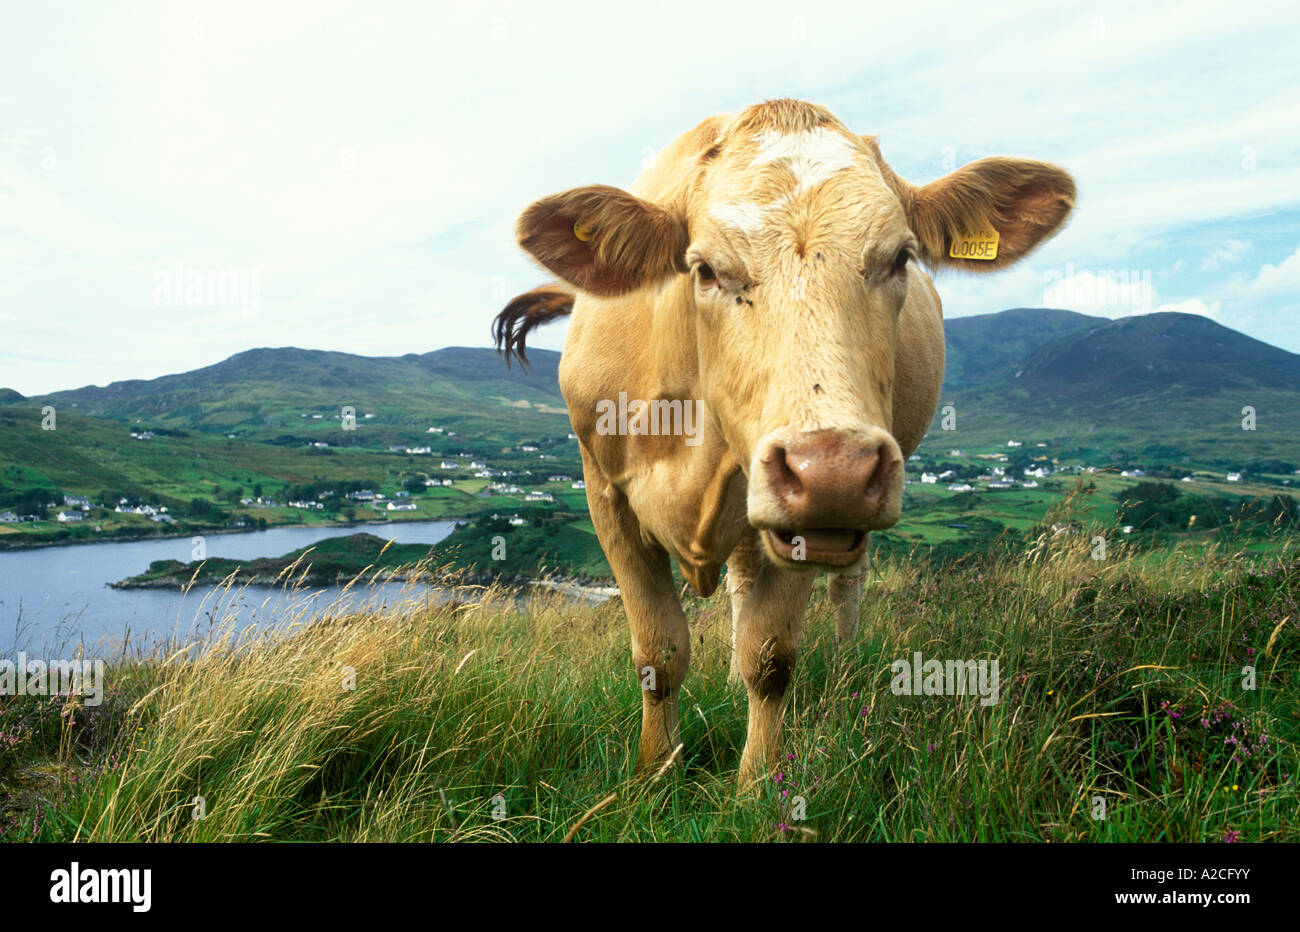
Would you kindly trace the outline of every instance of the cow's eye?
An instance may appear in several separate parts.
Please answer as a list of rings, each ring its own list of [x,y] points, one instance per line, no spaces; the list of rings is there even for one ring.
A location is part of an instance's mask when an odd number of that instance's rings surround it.
[[[904,248],[899,251],[894,260],[891,271],[892,276],[900,276],[905,273],[907,265],[912,257],[909,249]]]
[[[704,262],[700,262],[696,267],[696,271],[700,285],[703,287],[709,287],[717,283],[717,279],[716,274],[710,265]]]

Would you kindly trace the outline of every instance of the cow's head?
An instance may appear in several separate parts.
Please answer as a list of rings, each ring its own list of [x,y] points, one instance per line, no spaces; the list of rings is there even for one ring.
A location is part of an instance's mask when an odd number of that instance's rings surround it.
[[[702,394],[748,478],[748,519],[762,531],[768,555],[785,566],[852,566],[862,555],[867,531],[891,527],[900,515],[904,459],[891,430],[898,322],[909,288],[925,288],[913,263],[987,271],[1014,263],[1060,227],[1074,203],[1074,182],[1062,169],[1039,162],[1004,158],[984,158],[920,188],[897,177],[881,157],[873,138],[854,135],[823,108],[795,101],[776,101],[750,108],[710,134],[672,172],[672,194],[653,203],[611,186],[582,187],[537,201],[520,216],[517,233],[522,246],[576,289],[600,296],[618,296],[641,288],[677,288],[694,316]],[[995,260],[950,259],[950,248],[982,229],[998,232]]]

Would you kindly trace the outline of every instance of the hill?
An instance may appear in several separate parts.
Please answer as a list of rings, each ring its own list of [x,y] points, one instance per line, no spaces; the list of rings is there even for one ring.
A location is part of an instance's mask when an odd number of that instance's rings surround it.
[[[1106,323],[1105,319],[1065,310],[1042,308],[1016,308],[997,313],[950,319],[944,323],[946,345],[945,392],[987,383],[1014,373],[1029,354],[1042,346]]]
[[[288,430],[306,435],[326,428],[337,434],[342,406],[352,405],[363,430],[347,440],[372,445],[411,440],[436,424],[479,439],[503,440],[520,435],[567,432],[567,418],[557,379],[559,353],[534,350],[531,369],[506,368],[493,350],[456,347],[398,357],[367,357],[354,354],[283,347],[251,349],[204,368],[154,379],[115,382],[105,387],[88,386],[24,400],[31,405],[48,404],[91,417],[269,439]]]
[[[943,442],[958,446],[1032,439],[1053,442],[1054,453],[1091,454],[1102,452],[1114,458],[1161,456],[1209,465],[1230,465],[1272,458],[1296,460],[1300,442],[1300,356],[1273,347],[1200,316],[1168,312],[1108,320],[1064,311],[1020,309],[946,322],[951,358],[942,401],[956,410],[957,431]],[[1244,407],[1255,410],[1256,430],[1243,430]],[[930,437],[941,436],[941,414]]]
[[[392,493],[407,479],[430,471],[421,457],[393,460],[388,449],[418,446],[437,456],[489,457],[494,468],[522,470],[545,457],[547,470],[575,476],[580,470],[558,381],[559,353],[534,349],[531,369],[507,368],[493,350],[457,347],[391,358],[282,347],[247,350],[214,365],[161,378],[83,387],[29,398],[0,389],[0,488],[52,487],[92,494],[104,490],[145,499],[152,492],[173,503],[295,483],[344,479],[363,481]],[[946,321],[948,359],[941,412],[922,451],[1006,446],[1009,440],[1025,442],[1034,455],[1091,464],[1197,466],[1236,469],[1262,462],[1300,462],[1300,358],[1204,318],[1173,312],[1110,320],[1058,309],[1017,309]],[[58,411],[58,431],[38,430],[43,404]],[[357,430],[341,430],[341,414],[348,404],[355,409]],[[1255,409],[1256,430],[1242,430],[1243,408]],[[955,431],[943,431],[943,411],[955,411]],[[158,436],[140,443],[130,433],[149,430]]]

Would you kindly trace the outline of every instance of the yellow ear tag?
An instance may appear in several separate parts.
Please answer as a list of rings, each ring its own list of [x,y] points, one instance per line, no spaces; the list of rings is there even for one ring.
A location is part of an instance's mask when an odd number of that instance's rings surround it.
[[[998,249],[999,235],[996,230],[981,230],[964,234],[952,241],[949,252],[950,258],[961,259],[990,261],[996,259]]]
[[[594,229],[584,226],[576,221],[573,226],[573,232],[577,239],[584,242],[589,242],[594,234]]]

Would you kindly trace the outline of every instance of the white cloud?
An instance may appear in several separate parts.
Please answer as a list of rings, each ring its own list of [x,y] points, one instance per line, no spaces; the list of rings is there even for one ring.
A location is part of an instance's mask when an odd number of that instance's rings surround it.
[[[1240,261],[1250,250],[1252,246],[1249,242],[1237,239],[1228,239],[1221,245],[1204,256],[1201,261],[1201,270],[1215,270],[1224,265],[1234,264]]]
[[[1246,288],[1246,294],[1251,297],[1262,297],[1283,295],[1294,296],[1300,294],[1300,247],[1278,265],[1265,264]]]
[[[1079,180],[1079,207],[1066,230],[1025,264],[987,277],[943,276],[938,283],[951,316],[1043,303],[1050,269],[1123,267],[1133,252],[1188,225],[1234,220],[1300,204],[1300,125],[1292,118],[1300,61],[1290,48],[1299,14],[1290,4],[1263,2],[1226,14],[1215,2],[1139,11],[1115,0],[1061,16],[1026,0],[996,5],[906,5],[892,10],[885,34],[859,2],[663,2],[638,15],[597,3],[524,4],[503,0],[348,5],[321,0],[271,4],[235,0],[216,9],[161,2],[65,11],[33,3],[7,18],[0,40],[0,85],[25,91],[0,97],[0,383],[28,393],[194,368],[253,345],[299,345],[393,355],[456,344],[483,345],[503,286],[513,294],[547,279],[516,248],[510,225],[531,199],[577,184],[630,184],[646,156],[707,115],[786,95],[823,102],[856,130],[877,134],[895,169],[921,183],[984,154],[1017,154],[1060,162]],[[256,269],[263,284],[259,312],[249,323],[221,309],[159,309],[149,298],[152,275],[179,262],[199,270]],[[1256,294],[1286,294],[1300,259],[1260,269]],[[1082,279],[1070,296],[1081,311],[1115,316],[1129,306],[1080,303]],[[1160,286],[1182,294],[1210,292],[1160,276]],[[539,333],[537,345],[559,346],[562,326]],[[1232,73],[1233,81],[1206,82],[1207,73]],[[1168,269],[1172,255],[1149,262]]]
[[[1201,299],[1193,297],[1181,302],[1161,305],[1156,308],[1156,312],[1174,312],[1204,316],[1219,321],[1222,309],[1220,301],[1212,301],[1208,304]]]

